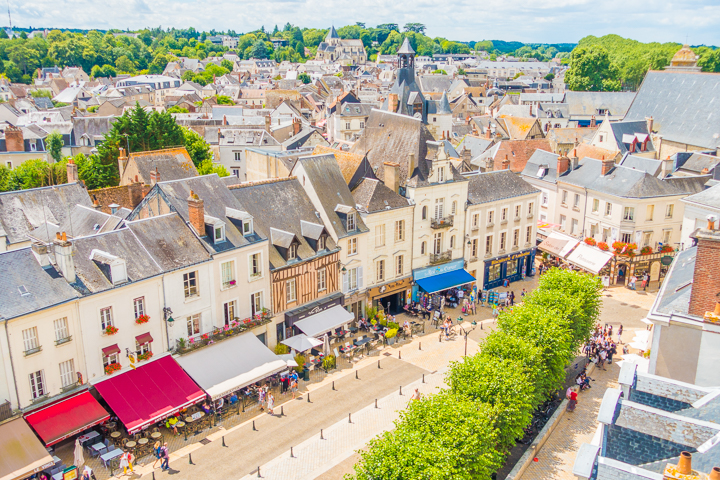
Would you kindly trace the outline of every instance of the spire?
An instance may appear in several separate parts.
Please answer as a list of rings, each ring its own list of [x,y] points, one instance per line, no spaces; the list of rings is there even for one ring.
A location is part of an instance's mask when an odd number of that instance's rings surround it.
[[[452,110],[449,103],[446,91],[443,92],[441,99],[437,105],[437,110],[436,114],[452,114]]]
[[[403,42],[403,43],[400,48],[397,52],[397,54],[414,54],[416,53],[411,46],[409,41],[407,37],[406,37]]]
[[[331,26],[331,28],[328,33],[325,40],[328,41],[331,39],[339,39],[339,36],[334,26]]]

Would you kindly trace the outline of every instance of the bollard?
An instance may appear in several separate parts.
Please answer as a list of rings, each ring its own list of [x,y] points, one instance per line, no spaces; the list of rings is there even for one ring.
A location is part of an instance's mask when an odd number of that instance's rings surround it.
[[[422,383],[425,383],[425,374],[423,374],[422,379]]]
[[[483,330],[483,324],[481,321],[480,324],[481,330]]]
[[[153,480],[155,480],[155,474],[153,470],[152,475]]]
[[[377,402],[378,402],[376,398],[375,401],[375,407],[377,410],[378,406]]]
[[[310,397],[310,393],[308,391],[307,398],[307,403],[311,403]]]
[[[381,369],[380,364],[380,360],[378,360],[378,369]]]
[[[323,433],[323,429],[321,429],[320,434],[320,439],[323,440],[324,440]]]
[[[401,358],[401,351],[398,351],[399,357],[400,360]]]
[[[335,383],[333,380],[332,385],[332,389],[333,391],[337,390],[335,388]]]
[[[260,478],[261,478],[260,467],[261,466],[258,466],[257,473],[257,477]]]
[[[349,413],[348,416],[348,423],[352,423],[351,418],[351,413]]]
[[[356,373],[355,371],[356,375],[356,377],[354,378],[359,379],[358,375],[358,371],[356,369]]]
[[[402,386],[400,386],[399,389],[399,393],[402,397]]]
[[[253,420],[253,431],[257,431],[255,423],[255,420]]]
[[[227,447],[227,445],[225,443],[225,439],[223,435],[222,437],[222,445],[223,447]]]
[[[290,457],[293,458],[294,458],[293,449],[293,447],[291,447],[290,450]]]
[[[284,416],[284,406],[281,406],[281,411],[280,416]]]
[[[191,453],[189,453],[189,464],[194,465],[194,464],[192,460]]]
[[[419,350],[422,350],[421,345],[422,345],[420,341],[419,343]]]

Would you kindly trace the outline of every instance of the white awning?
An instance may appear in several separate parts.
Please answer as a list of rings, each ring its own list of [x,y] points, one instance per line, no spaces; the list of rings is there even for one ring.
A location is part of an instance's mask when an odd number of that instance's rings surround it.
[[[323,342],[315,338],[308,336],[304,334],[299,334],[281,341],[281,343],[299,352],[303,352],[319,346],[323,344]]]
[[[294,324],[307,335],[311,337],[315,337],[335,329],[354,320],[354,315],[346,310],[341,305],[336,305],[328,309],[310,316],[304,319],[299,321]]]
[[[613,257],[613,253],[600,250],[587,245],[581,242],[574,251],[567,256],[567,261],[576,265],[595,274],[597,274],[608,262]]]
[[[567,235],[557,232],[553,232],[544,240],[538,245],[538,249],[559,257],[564,258],[579,242],[579,240]]]
[[[233,338],[225,340],[186,355],[177,357],[176,360],[197,384],[214,400],[283,370],[287,368],[287,363],[270,350],[253,333],[249,332]]]

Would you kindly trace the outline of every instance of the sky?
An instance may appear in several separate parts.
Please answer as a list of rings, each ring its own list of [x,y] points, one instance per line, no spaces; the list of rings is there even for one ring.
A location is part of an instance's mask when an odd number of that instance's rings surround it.
[[[696,45],[720,45],[720,0],[561,0],[464,0],[239,0],[9,0],[13,25],[23,27],[46,27],[96,29],[138,29],[157,26],[182,28],[193,27],[199,30],[234,30],[239,33],[255,30],[262,25],[271,30],[276,24],[281,28],[288,22],[299,27],[328,28],[332,23],[337,27],[361,21],[370,26],[385,23],[421,23],[427,26],[426,35],[461,41],[476,41],[486,39],[543,43],[574,43],[586,35],[600,36],[612,33],[645,42],[675,42]]]

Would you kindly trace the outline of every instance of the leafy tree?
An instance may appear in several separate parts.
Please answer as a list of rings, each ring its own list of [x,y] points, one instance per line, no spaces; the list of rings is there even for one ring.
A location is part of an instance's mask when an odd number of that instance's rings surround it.
[[[221,67],[225,69],[229,72],[233,71],[234,65],[231,61],[227,59],[223,59],[221,62]]]
[[[175,105],[167,109],[166,111],[171,114],[174,113],[189,113],[188,109]]]
[[[208,162],[212,163],[212,153],[209,146],[202,136],[201,136],[191,129],[183,128],[182,127],[183,143],[194,163],[196,168],[200,168],[201,164]]]
[[[297,78],[304,84],[308,84],[311,83],[311,77],[305,72],[303,72],[299,74]]]
[[[421,34],[424,34],[426,29],[425,25],[424,25],[420,23],[407,23],[404,27],[405,31],[410,31]]]
[[[11,174],[11,169],[4,165],[0,165],[0,192],[7,191],[9,190],[9,181]]]
[[[466,71],[461,67],[459,67],[457,71],[457,74],[460,75],[466,75]]]
[[[55,162],[60,162],[62,158],[62,154],[63,140],[62,135],[58,131],[54,131],[48,135],[46,139],[47,148],[48,152]]]
[[[225,177],[230,175],[226,168],[221,164],[216,164],[209,160],[204,160],[197,168],[199,175],[206,175],[215,173],[220,177]]]
[[[555,77],[555,73],[554,75],[552,72],[550,72],[543,78],[548,81],[553,81]]]
[[[118,71],[124,73],[133,73],[135,70],[135,65],[130,58],[126,55],[122,55],[115,61],[115,65]]]
[[[67,180],[65,162],[51,164],[41,159],[25,160],[23,163],[11,170],[7,182],[7,190],[17,190],[35,188],[66,183]]]
[[[250,53],[250,58],[263,59],[268,58],[268,51],[267,46],[265,42],[261,40],[256,40],[253,44]]]
[[[447,72],[444,70],[440,69],[436,69],[431,72],[432,74],[436,74],[447,75]]]
[[[221,105],[234,105],[234,103],[230,97],[229,96],[221,95],[217,95],[216,98],[218,104]]]
[[[604,47],[591,45],[587,47],[583,46],[579,46],[572,52],[570,64],[571,65],[565,75],[565,80],[570,90],[577,91],[620,91],[620,83],[617,79],[618,75],[617,68],[611,65],[608,52]]]
[[[400,28],[399,30],[398,24],[390,23],[386,23],[388,24],[381,24],[376,26],[376,29],[383,30],[385,30],[399,32]]]

